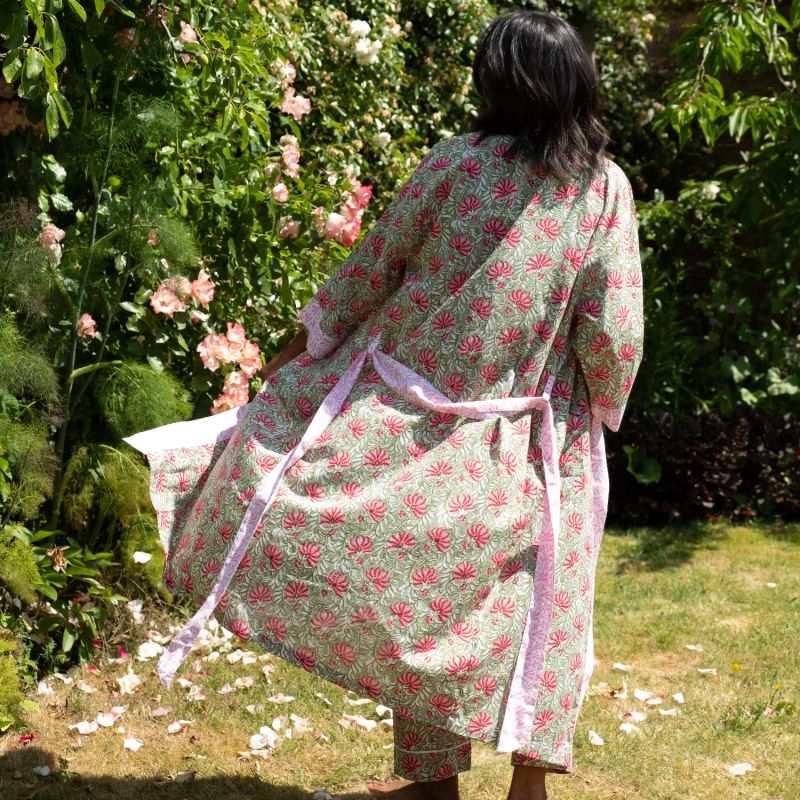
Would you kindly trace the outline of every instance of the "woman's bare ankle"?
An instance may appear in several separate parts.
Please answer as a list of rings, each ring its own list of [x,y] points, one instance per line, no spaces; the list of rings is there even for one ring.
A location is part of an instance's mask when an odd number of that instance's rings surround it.
[[[515,766],[508,795],[508,800],[546,800],[545,776],[548,772],[544,769],[535,767]]]

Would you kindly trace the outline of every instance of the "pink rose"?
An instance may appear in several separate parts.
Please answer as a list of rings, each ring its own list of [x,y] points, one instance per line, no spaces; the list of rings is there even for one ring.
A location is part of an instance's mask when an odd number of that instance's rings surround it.
[[[294,87],[288,87],[285,92],[280,105],[280,110],[289,115],[299,122],[303,116],[309,113],[311,109],[310,99],[296,95]]]
[[[165,282],[160,285],[150,298],[150,304],[155,314],[164,314],[172,318],[174,313],[185,311],[186,307],[184,302],[180,298]]]
[[[242,346],[247,342],[245,331],[243,327],[240,323],[232,323],[228,322],[227,327],[228,329],[226,335],[227,338],[230,343]]]
[[[211,371],[216,371],[223,364],[233,363],[230,343],[224,335],[212,333],[208,335],[198,344],[196,349],[204,366]]]
[[[191,294],[202,306],[207,307],[214,298],[215,285],[208,277],[205,271],[201,270],[198,275],[197,279],[190,283],[190,290]]]
[[[281,226],[279,230],[279,236],[283,238],[297,238],[299,231],[299,221],[285,218],[281,220]]]
[[[240,368],[243,374],[250,378],[254,376],[261,366],[260,350],[257,344],[251,341],[247,341],[243,347],[237,359]]]
[[[48,248],[52,248],[52,246],[64,240],[66,234],[63,230],[48,222],[43,228],[40,234],[40,241],[43,246]]]
[[[229,374],[226,378],[222,394],[214,400],[211,410],[212,415],[245,405],[249,400],[249,380],[242,372],[234,371]]]
[[[283,203],[287,201],[289,197],[288,189],[285,184],[281,182],[274,185],[272,190],[272,194],[275,200],[280,203]]]
[[[76,324],[76,333],[79,338],[86,339],[92,339],[96,337],[96,324],[92,317],[87,313],[83,313],[78,320]]]
[[[323,235],[325,239],[335,239],[340,236],[347,223],[347,219],[342,215],[336,212],[332,212],[327,215],[324,226]]]
[[[184,21],[180,21],[181,31],[177,38],[182,42],[198,42],[198,37],[196,31],[187,23]]]
[[[300,153],[296,137],[289,135],[283,135],[280,140],[282,158],[286,169],[286,173],[289,177],[296,178],[299,176],[299,165]]]
[[[291,62],[285,61],[278,59],[271,64],[271,69],[276,75],[280,83],[285,87],[290,86],[294,81],[296,77],[296,70],[294,66]]]

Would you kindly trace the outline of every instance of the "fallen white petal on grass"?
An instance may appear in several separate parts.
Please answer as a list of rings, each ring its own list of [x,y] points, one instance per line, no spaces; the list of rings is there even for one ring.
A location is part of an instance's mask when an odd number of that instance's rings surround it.
[[[184,688],[189,689],[194,683],[189,679],[181,677],[176,680],[176,684],[177,684],[179,688]]]
[[[375,707],[375,713],[381,716],[386,716],[393,717],[393,710],[385,705],[380,704]]]
[[[115,680],[120,685],[120,694],[133,694],[134,692],[142,683],[141,679],[134,672],[130,671],[125,675]]]
[[[49,677],[60,679],[65,686],[69,686],[73,684],[74,679],[64,674],[56,672],[52,674],[53,675]]]
[[[227,694],[235,692],[235,689],[231,685],[226,683],[224,686],[218,689],[217,693],[221,695]]]
[[[130,600],[125,604],[128,611],[131,615],[132,619],[135,624],[144,624],[144,618],[142,611],[143,602],[140,600]]]
[[[277,745],[279,738],[276,732],[269,726],[263,726],[258,733],[251,736],[249,740],[249,747],[251,751],[273,748]]]
[[[270,677],[275,668],[275,666],[271,664],[267,664],[262,667],[262,673],[266,679],[267,683],[271,683],[271,679]]]
[[[249,713],[254,715],[262,713],[264,710],[264,705],[259,703],[257,704],[249,704],[245,706],[245,710]]]
[[[164,649],[160,644],[152,640],[148,640],[139,645],[137,652],[137,660],[144,661],[157,657],[163,653]]]
[[[363,698],[353,699],[346,697],[344,699],[346,703],[352,706],[359,706],[374,703],[374,700],[367,698]]]
[[[282,704],[289,703],[295,700],[295,697],[293,696],[286,695],[282,693],[278,693],[268,698],[267,697],[267,702]]]
[[[663,696],[655,696],[650,698],[645,701],[647,705],[659,705],[663,703],[665,699]]]
[[[184,720],[182,719],[173,721],[168,725],[167,730],[168,734],[175,734],[183,730],[194,723],[192,720]]]
[[[597,746],[603,746],[605,743],[603,739],[599,734],[592,730],[589,730],[588,735],[589,740],[592,745]]]
[[[672,695],[672,699],[679,704],[684,704],[685,700],[683,693],[679,692]]]
[[[677,716],[680,714],[680,710],[677,708],[672,708],[668,709],[658,709],[659,714],[663,716]]]
[[[139,751],[143,747],[144,743],[142,741],[135,738],[126,738],[123,744],[124,748],[130,750],[135,753]]]
[[[326,696],[319,692],[315,692],[315,696],[319,699],[323,701],[326,705],[331,706],[332,706],[332,703]]]
[[[51,768],[45,764],[41,766],[33,767],[32,769],[33,773],[41,777],[48,777],[51,773]]]
[[[246,677],[241,677],[236,679],[234,686],[237,689],[247,689],[252,687],[254,683],[254,679],[248,676]]]
[[[85,693],[90,694],[97,692],[98,690],[90,684],[84,679],[80,679],[75,683],[76,688]]]
[[[754,769],[751,763],[745,762],[735,764],[728,767],[728,771],[730,775],[735,777],[744,775],[748,772]]]
[[[97,721],[83,721],[69,726],[69,730],[76,730],[81,735],[88,735],[97,731],[99,727]]]
[[[633,711],[628,711],[621,715],[619,718],[626,722],[641,722],[645,720],[647,715],[643,712]]]
[[[344,715],[339,721],[340,725],[345,728],[349,728],[354,725],[360,727],[369,732],[373,730],[377,727],[378,723],[377,721],[368,719],[359,715]]]
[[[618,671],[627,672],[632,671],[632,665],[618,662],[612,663],[612,668]]]
[[[177,773],[175,777],[175,783],[184,783],[188,782],[193,781],[196,775],[196,770],[184,770]]]
[[[44,696],[51,696],[55,693],[54,689],[45,681],[43,680],[38,683],[37,690],[37,695]]]
[[[133,561],[138,564],[144,564],[149,562],[153,558],[152,554],[142,551],[137,551],[133,553]]]
[[[768,588],[774,589],[772,588],[777,588],[777,583],[773,582],[767,582],[766,585],[767,589]]]
[[[627,684],[623,679],[622,685],[622,689],[616,689],[612,688],[609,692],[609,696],[616,699],[623,700],[628,698],[628,689]]]
[[[642,701],[646,701],[653,697],[653,693],[651,691],[639,689],[634,689],[634,697],[638,700]]]
[[[290,714],[289,717],[292,723],[291,730],[294,739],[295,738],[312,732],[312,728],[309,723],[309,721],[305,718],[300,717],[294,714]]]
[[[168,707],[160,706],[153,710],[150,715],[153,717],[160,717],[168,715],[173,711],[172,707]]]
[[[641,730],[634,724],[630,722],[624,722],[620,724],[620,730],[629,735],[634,734],[641,735]]]
[[[206,700],[207,698],[203,691],[201,687],[197,685],[192,685],[189,690],[187,694],[187,699],[194,702],[200,702]]]
[[[704,646],[697,644],[688,644],[684,646],[688,650],[698,652],[704,652]]]
[[[95,721],[99,726],[107,728],[111,727],[115,724],[116,720],[113,714],[106,712],[101,712],[96,716]]]
[[[698,668],[698,673],[705,674],[715,676],[717,675],[717,668]]]

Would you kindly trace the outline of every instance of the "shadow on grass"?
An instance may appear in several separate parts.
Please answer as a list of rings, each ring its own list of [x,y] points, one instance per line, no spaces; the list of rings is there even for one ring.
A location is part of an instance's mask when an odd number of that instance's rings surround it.
[[[269,779],[269,761],[259,762],[265,777],[223,776],[195,777],[192,781],[181,782],[151,778],[122,778],[99,775],[88,777],[70,774],[68,762],[60,764],[53,754],[37,747],[13,748],[0,758],[0,799],[7,800],[225,800],[232,798],[239,800],[311,800],[312,791],[298,786],[272,784]],[[351,793],[336,793],[341,800],[365,800],[374,796],[367,793]],[[46,777],[37,777],[32,768],[48,766],[53,774]]]
[[[618,557],[617,574],[623,574],[642,569],[656,571],[676,568],[691,560],[699,551],[716,549],[717,543],[726,538],[726,530],[724,526],[703,522],[690,522],[658,528],[634,528],[626,530],[609,529],[607,533],[620,539],[626,540],[626,548]]]

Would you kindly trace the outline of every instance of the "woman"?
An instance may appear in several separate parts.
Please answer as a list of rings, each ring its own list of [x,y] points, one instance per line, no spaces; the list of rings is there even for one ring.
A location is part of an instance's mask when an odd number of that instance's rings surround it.
[[[607,135],[599,119],[595,75],[590,58],[571,27],[550,14],[522,11],[499,17],[485,32],[474,61],[474,81],[484,103],[473,133],[435,144],[384,215],[300,315],[307,330],[265,369],[266,384],[249,406],[208,420],[183,423],[134,437],[133,444],[149,454],[153,470],[153,495],[168,552],[167,587],[206,601],[162,659],[162,677],[168,682],[208,616],[215,611],[227,628],[318,675],[394,707],[395,770],[405,780],[370,784],[374,792],[416,797],[458,797],[457,773],[468,768],[472,737],[513,753],[512,800],[543,799],[546,771],[569,772],[576,718],[592,669],[591,619],[595,568],[606,507],[607,487],[601,423],[617,431],[641,356],[643,292],[631,187],[618,166],[603,158]]]

